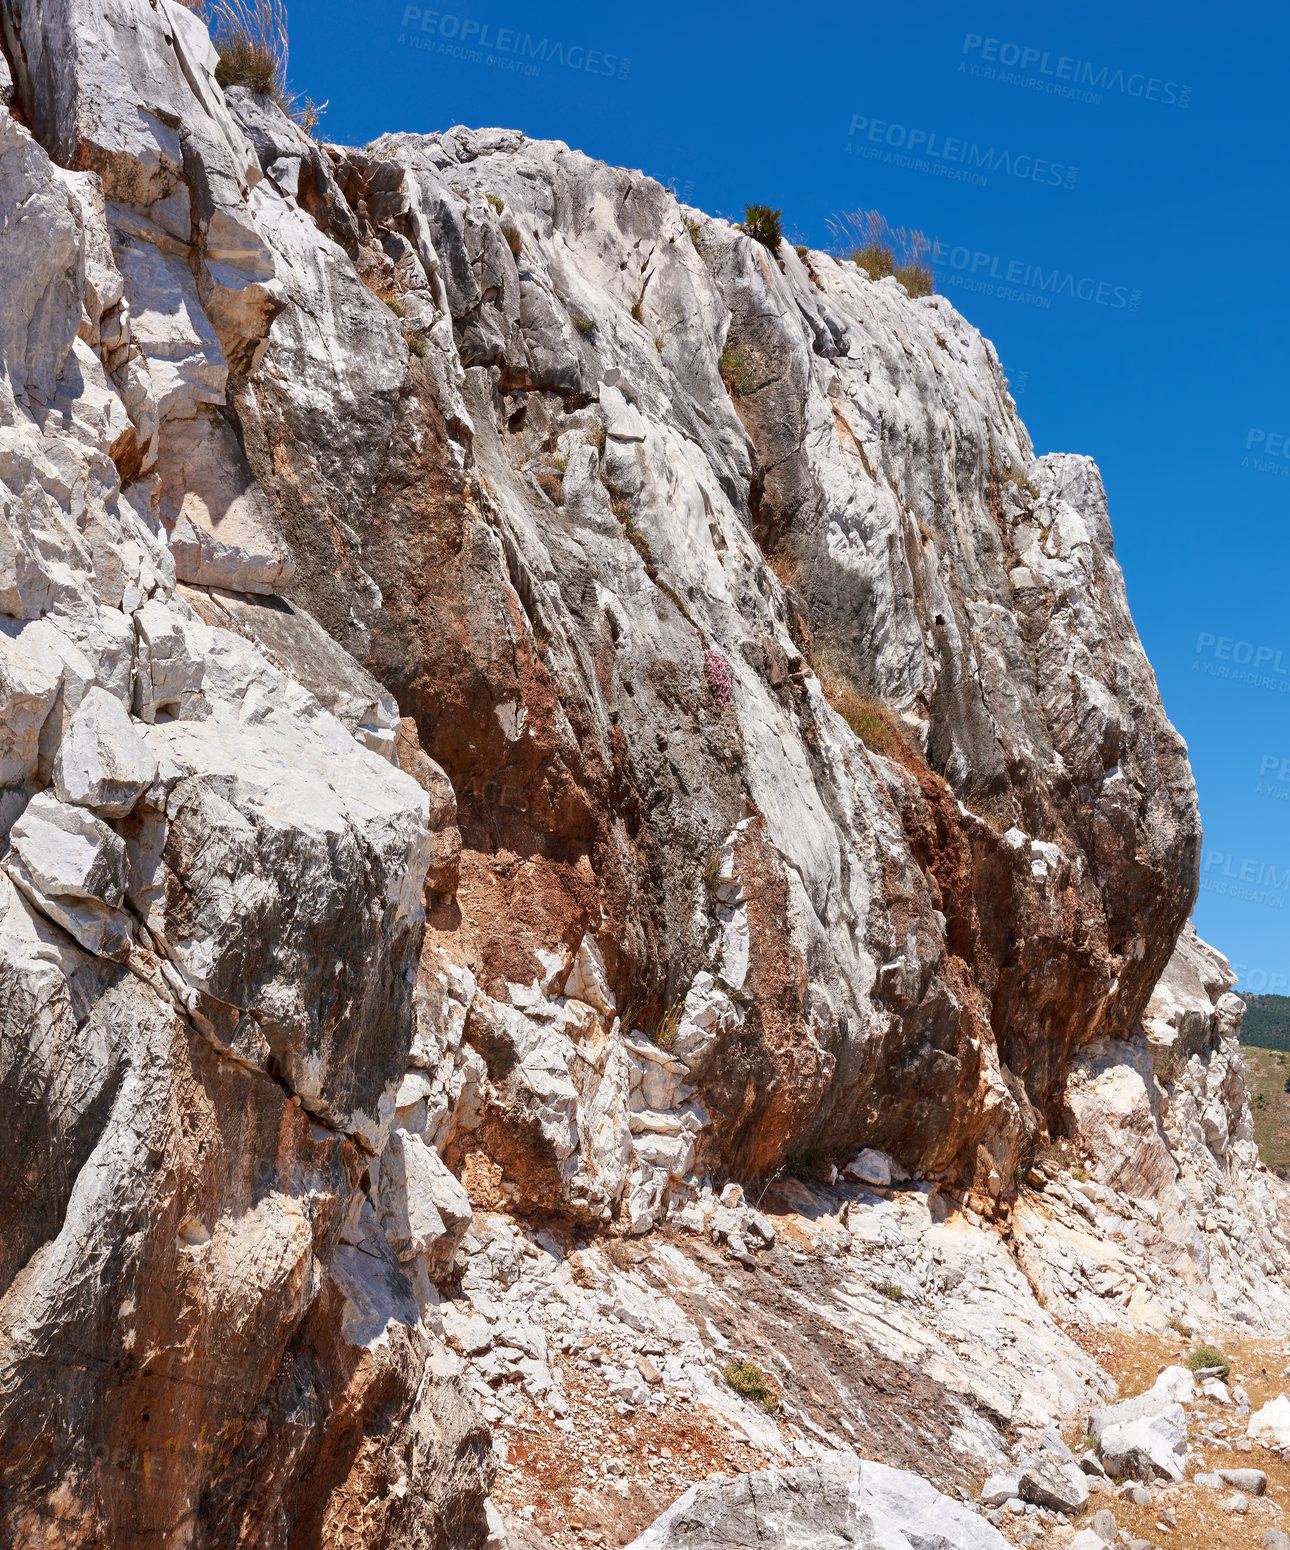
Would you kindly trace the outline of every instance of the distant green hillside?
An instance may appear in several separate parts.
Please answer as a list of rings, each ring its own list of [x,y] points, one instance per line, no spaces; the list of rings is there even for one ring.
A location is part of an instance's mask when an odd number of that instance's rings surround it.
[[[1240,1030],[1240,1042],[1244,1046],[1290,1052],[1290,996],[1278,995],[1255,995],[1238,992],[1247,1008]]]

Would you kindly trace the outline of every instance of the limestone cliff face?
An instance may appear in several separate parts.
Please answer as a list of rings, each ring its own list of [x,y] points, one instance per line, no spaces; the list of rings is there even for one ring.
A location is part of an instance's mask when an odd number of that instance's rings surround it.
[[[705,1178],[766,1177],[790,1160],[872,1147],[986,1215],[1007,1213],[1019,1166],[1065,1128],[1088,1143],[1104,1185],[1151,1200],[1189,1297],[1235,1296],[1259,1319],[1256,1280],[1285,1264],[1284,1204],[1255,1166],[1223,966],[1182,930],[1194,899],[1200,830],[1190,769],[1130,620],[1097,469],[1086,457],[1034,456],[990,345],[940,296],[917,300],[821,253],[771,252],[642,177],[506,130],[389,137],[361,152],[312,142],[269,101],[218,86],[205,26],[173,0],[0,0],[0,841],[0,1126],[11,1139],[0,1244],[0,1515],[15,1544],[483,1544],[493,1455],[436,1309],[476,1206],[535,1209],[640,1235],[696,1198]],[[1250,1239],[1260,1254],[1229,1265],[1222,1244]]]

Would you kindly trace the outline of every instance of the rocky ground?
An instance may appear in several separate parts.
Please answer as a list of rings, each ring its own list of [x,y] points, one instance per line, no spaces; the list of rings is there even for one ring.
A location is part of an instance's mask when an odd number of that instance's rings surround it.
[[[1290,1441],[1290,1347],[1283,1338],[1236,1335],[1219,1323],[1149,1333],[1128,1324],[1049,1317],[1017,1271],[1016,1249],[972,1227],[953,1208],[934,1228],[907,1193],[796,1184],[770,1190],[757,1212],[774,1234],[744,1260],[705,1232],[673,1228],[629,1249],[619,1240],[559,1243],[550,1230],[493,1217],[464,1243],[466,1288],[440,1305],[446,1333],[494,1425],[500,1471],[493,1496],[518,1544],[628,1544],[696,1482],[800,1467],[852,1451],[933,1483],[1016,1545],[1096,1547],[1099,1543],[1281,1547],[1264,1532],[1283,1528],[1290,1469],[1281,1451]],[[766,1378],[766,1401],[741,1397],[731,1362],[750,1364]],[[1219,1339],[1230,1375],[1190,1370],[1196,1350]]]

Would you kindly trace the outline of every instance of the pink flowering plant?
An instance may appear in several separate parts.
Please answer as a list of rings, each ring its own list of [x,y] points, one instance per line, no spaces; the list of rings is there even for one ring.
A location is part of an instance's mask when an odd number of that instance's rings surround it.
[[[705,648],[703,656],[703,672],[705,681],[716,705],[720,709],[728,703],[732,694],[732,682],[729,668],[724,658],[717,652],[710,648]]]

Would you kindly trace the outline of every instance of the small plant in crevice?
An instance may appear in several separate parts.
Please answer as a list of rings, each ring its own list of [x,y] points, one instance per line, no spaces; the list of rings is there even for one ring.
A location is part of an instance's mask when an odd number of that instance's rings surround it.
[[[625,1272],[629,1271],[634,1267],[635,1257],[627,1244],[619,1240],[614,1240],[607,1245],[606,1252],[607,1257],[617,1270]]]
[[[406,341],[411,355],[423,359],[427,353],[427,347],[423,339],[415,334],[410,334]]]
[[[501,229],[513,257],[518,259],[522,251],[523,241],[520,233],[514,224],[509,222],[503,224]]]
[[[791,1157],[785,1162],[784,1171],[791,1177],[801,1177],[820,1166],[823,1154],[819,1146],[811,1146],[802,1153]]]
[[[754,1362],[745,1358],[736,1358],[727,1362],[723,1370],[723,1376],[729,1387],[740,1396],[760,1405],[768,1413],[773,1414],[778,1407],[778,1402],[773,1393],[768,1375]]]
[[[696,251],[705,264],[710,264],[715,254],[715,250],[709,240],[704,234],[703,229],[699,221],[689,217],[683,217],[684,224]]]
[[[679,1031],[685,1003],[685,994],[680,994],[665,1013],[652,1036],[652,1042],[660,1049],[666,1052],[674,1048]]]
[[[630,509],[628,501],[621,489],[615,482],[602,478],[602,484],[608,496],[612,514],[620,524],[627,524],[630,518]]]
[[[797,244],[794,249],[799,259],[804,261],[808,258],[809,250],[808,246],[803,244]]]
[[[727,388],[735,398],[750,397],[756,390],[757,386],[748,354],[738,343],[728,340],[720,359],[720,374]]]
[[[902,1287],[897,1283],[889,1279],[881,1282],[876,1288],[882,1296],[893,1302],[902,1302],[905,1298],[905,1293]]]
[[[746,204],[743,232],[767,248],[773,255],[777,255],[782,239],[782,211],[763,204]]]
[[[1011,467],[1007,467],[1001,471],[999,476],[1002,481],[1013,484],[1019,491],[1024,490],[1034,499],[1038,499],[1040,494],[1038,486],[1030,478]]]
[[[632,305],[630,312],[632,319],[639,324],[643,324],[643,318],[642,301],[639,297]]]
[[[657,587],[673,604],[687,622],[693,625],[694,621],[687,603],[670,583],[657,576],[653,578]]]
[[[503,199],[494,193],[489,192],[484,195],[487,202],[499,215],[503,211],[505,207]]]
[[[1007,792],[991,791],[986,786],[974,786],[962,796],[963,805],[996,832],[1002,834],[1011,826],[1013,819],[1013,804]]]
[[[718,889],[722,880],[721,874],[723,869],[724,853],[722,848],[717,848],[710,853],[702,875],[703,884],[710,903],[715,903]]]
[[[394,316],[401,319],[406,316],[406,307],[403,301],[399,297],[395,296],[390,298],[387,302],[387,306]]]
[[[729,667],[724,657],[710,647],[705,647],[703,654],[703,673],[705,684],[717,708],[721,710],[732,698],[732,681]]]
[[[575,329],[584,337],[593,337],[597,331],[597,324],[594,319],[585,314],[578,311],[570,311],[570,320]]]

